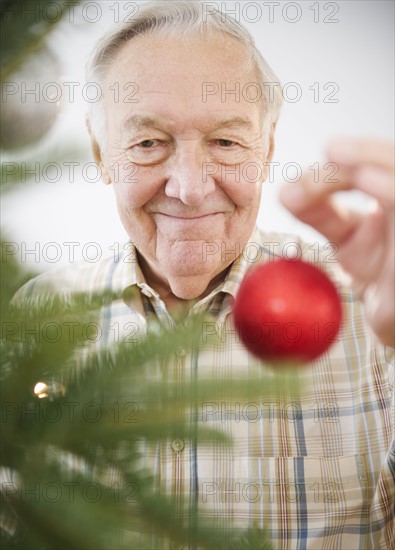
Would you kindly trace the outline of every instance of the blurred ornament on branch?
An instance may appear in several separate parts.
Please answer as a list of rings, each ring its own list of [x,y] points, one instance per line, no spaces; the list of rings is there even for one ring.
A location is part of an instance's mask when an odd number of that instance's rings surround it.
[[[51,128],[57,119],[60,103],[57,99],[58,95],[56,91],[59,87],[59,76],[61,72],[58,61],[51,51],[45,46],[37,56],[28,58],[20,67],[18,71],[11,76],[10,80],[1,83],[1,110],[0,147],[5,150],[12,150],[21,148],[34,143],[41,139]]]
[[[57,117],[59,107],[56,92],[59,86],[59,77],[61,73],[58,60],[47,44],[49,34],[80,0],[39,0],[32,2],[24,0],[5,0],[0,4],[0,45],[2,54],[0,60],[1,106],[0,147],[4,150],[15,150],[32,144],[42,138],[53,125]]]

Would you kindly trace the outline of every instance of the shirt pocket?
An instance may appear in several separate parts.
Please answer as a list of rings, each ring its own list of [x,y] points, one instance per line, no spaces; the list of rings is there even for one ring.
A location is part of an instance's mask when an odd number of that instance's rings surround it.
[[[274,548],[359,548],[361,539],[368,539],[369,507],[368,489],[365,458],[362,454],[328,458],[310,457],[236,457],[229,463],[217,466],[215,479],[202,481],[200,499],[202,504],[218,522],[222,520],[229,521],[236,527],[244,528],[248,525],[265,526],[269,529]]]

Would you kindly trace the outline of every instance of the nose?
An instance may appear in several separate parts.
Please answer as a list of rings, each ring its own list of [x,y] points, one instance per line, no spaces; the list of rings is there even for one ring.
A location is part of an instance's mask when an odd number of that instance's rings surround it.
[[[189,142],[178,147],[169,165],[169,173],[165,188],[165,192],[168,197],[176,198],[180,200],[185,204],[189,206],[200,206],[208,195],[215,190],[215,182],[211,175],[206,173],[205,168],[205,155],[200,145],[194,142]]]

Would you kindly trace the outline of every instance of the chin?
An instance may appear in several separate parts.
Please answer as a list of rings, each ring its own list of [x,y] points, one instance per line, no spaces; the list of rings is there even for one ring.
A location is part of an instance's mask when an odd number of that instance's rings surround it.
[[[177,277],[177,276],[169,278],[170,287],[173,295],[182,300],[196,300],[205,296],[211,279],[210,275],[205,277],[200,275],[194,276],[189,275],[188,278],[181,276]]]
[[[182,241],[174,244],[170,247],[158,254],[158,260],[164,271],[169,273],[174,277],[192,277],[200,275],[208,275],[218,270],[221,271],[220,260],[221,262],[221,254],[207,254],[206,249],[207,242],[201,241]]]
[[[188,278],[201,277],[205,278],[208,277],[210,281],[221,269],[216,263],[212,262],[203,264],[194,262],[192,258],[184,259],[178,262],[173,261],[165,266],[161,264],[164,268],[162,272],[166,272],[171,278]]]

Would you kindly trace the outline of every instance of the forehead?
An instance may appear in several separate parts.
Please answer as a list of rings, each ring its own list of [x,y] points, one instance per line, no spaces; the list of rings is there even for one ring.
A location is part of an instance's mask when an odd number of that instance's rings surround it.
[[[177,37],[161,37],[148,34],[136,37],[125,43],[116,55],[106,76],[105,83],[106,106],[115,118],[152,109],[166,118],[169,111],[178,112],[183,114],[200,112],[202,119],[206,113],[216,112],[220,118],[225,117],[228,111],[252,118],[259,118],[260,102],[256,100],[257,89],[260,85],[256,71],[248,67],[248,54],[245,47],[233,37],[218,33],[209,38],[203,36]],[[118,101],[115,101],[115,87],[119,92]]]

